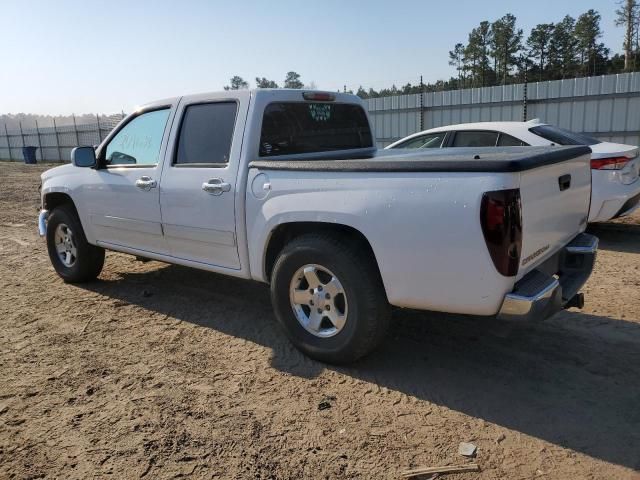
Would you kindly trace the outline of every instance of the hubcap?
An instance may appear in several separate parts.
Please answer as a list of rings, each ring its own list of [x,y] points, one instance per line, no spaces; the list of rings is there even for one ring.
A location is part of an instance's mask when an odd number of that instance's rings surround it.
[[[72,267],[75,263],[77,259],[77,249],[74,236],[72,231],[65,223],[60,223],[56,228],[54,238],[55,247],[59,260],[67,267]]]
[[[328,269],[319,265],[308,264],[297,270],[292,279],[290,286],[290,302],[295,315],[299,323],[309,332],[318,337],[325,338],[333,336],[340,332],[344,327],[347,319],[347,300],[345,291],[339,279]]]

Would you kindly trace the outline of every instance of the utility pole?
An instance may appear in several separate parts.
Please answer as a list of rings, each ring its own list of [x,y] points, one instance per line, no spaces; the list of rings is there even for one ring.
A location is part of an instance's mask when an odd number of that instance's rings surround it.
[[[76,143],[75,147],[80,146],[79,136],[77,126],[75,115],[74,113],[72,116],[73,120],[74,131],[75,133]]]
[[[4,124],[5,136],[9,153],[9,160],[12,161],[11,145],[10,138],[8,132],[6,123]]]
[[[524,74],[523,97],[523,122],[527,122],[527,104],[528,88],[527,67],[527,63],[525,57],[521,57],[524,70]]]
[[[36,118],[35,123],[37,133],[38,145],[38,146],[41,153],[41,161],[43,161],[45,160],[44,156],[44,152],[42,147],[42,143],[38,123]]]
[[[56,145],[58,153],[58,159],[59,161],[63,161],[62,155],[59,138],[57,126],[55,117],[53,118],[54,132],[56,141]]]
[[[419,102],[420,110],[419,127],[419,131],[422,131],[424,126],[423,124],[424,120],[424,102],[423,98],[424,90],[423,77],[421,74],[420,79],[420,93]]]

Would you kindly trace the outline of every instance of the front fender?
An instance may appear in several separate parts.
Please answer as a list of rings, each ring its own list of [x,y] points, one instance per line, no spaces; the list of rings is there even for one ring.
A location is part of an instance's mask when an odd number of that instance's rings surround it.
[[[87,217],[84,210],[82,199],[82,173],[83,169],[68,164],[45,171],[42,175],[41,200],[42,208],[48,210],[60,203],[59,201],[52,203],[47,201],[47,196],[52,195],[65,195],[73,205],[77,213],[87,239],[89,243],[95,244],[95,239],[92,230],[85,220]]]

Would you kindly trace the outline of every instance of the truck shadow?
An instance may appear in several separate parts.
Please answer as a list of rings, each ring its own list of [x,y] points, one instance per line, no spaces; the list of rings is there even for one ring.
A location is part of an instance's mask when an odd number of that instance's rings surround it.
[[[397,309],[394,313],[394,327],[384,347],[357,364],[346,367],[334,367],[311,361],[293,349],[278,327],[271,311],[268,288],[264,285],[177,266],[166,266],[147,273],[118,272],[122,279],[97,282],[83,286],[103,295],[137,305],[149,310],[262,345],[272,350],[272,367],[306,378],[313,378],[326,368],[482,419],[606,461],[635,469],[640,468],[640,332],[640,324],[567,311],[544,323],[515,326],[487,319]],[[143,288],[154,294],[147,297],[140,294]]]
[[[640,225],[636,224],[612,223],[605,223],[603,224],[591,224],[588,229],[588,232],[597,236],[600,240],[599,249],[613,251],[629,253],[640,253]]]

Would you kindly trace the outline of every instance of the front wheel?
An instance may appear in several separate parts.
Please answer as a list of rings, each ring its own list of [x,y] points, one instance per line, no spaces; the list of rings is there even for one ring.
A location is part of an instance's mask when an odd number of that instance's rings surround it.
[[[355,361],[373,350],[384,338],[390,322],[390,309],[379,273],[373,260],[360,245],[356,244],[346,237],[338,237],[310,234],[296,238],[286,246],[276,260],[271,281],[271,297],[276,315],[293,344],[304,353],[313,358],[329,363],[347,363]]]
[[[86,238],[79,219],[73,208],[65,205],[52,210],[47,225],[47,234],[46,238],[48,251],[51,262],[58,275],[66,282],[73,283],[85,282],[95,279],[103,268],[105,254],[104,249],[89,244]]]

